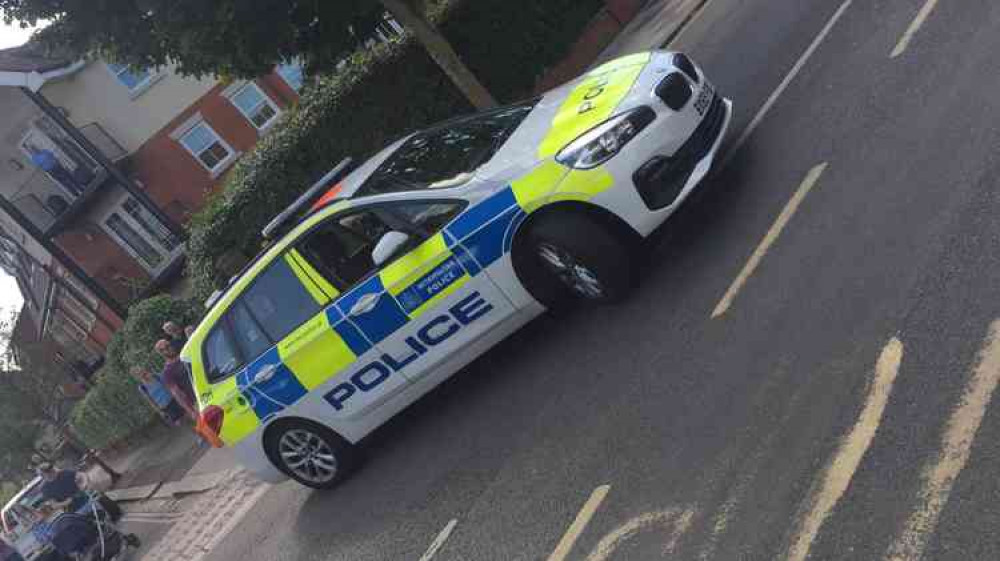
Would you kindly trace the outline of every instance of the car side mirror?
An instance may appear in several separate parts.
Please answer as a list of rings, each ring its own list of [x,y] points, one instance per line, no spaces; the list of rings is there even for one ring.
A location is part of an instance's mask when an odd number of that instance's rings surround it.
[[[376,267],[383,265],[397,255],[410,239],[410,235],[397,231],[390,231],[382,236],[376,245],[372,252],[372,260]]]

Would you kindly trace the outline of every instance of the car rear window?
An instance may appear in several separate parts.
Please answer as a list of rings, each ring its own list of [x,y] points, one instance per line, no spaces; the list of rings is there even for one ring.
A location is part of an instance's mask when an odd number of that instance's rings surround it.
[[[440,189],[458,186],[468,181],[477,169],[489,161],[531,111],[535,104],[531,102],[484,113],[442,125],[415,135],[400,146],[373,174],[356,193],[360,196],[419,189]]]

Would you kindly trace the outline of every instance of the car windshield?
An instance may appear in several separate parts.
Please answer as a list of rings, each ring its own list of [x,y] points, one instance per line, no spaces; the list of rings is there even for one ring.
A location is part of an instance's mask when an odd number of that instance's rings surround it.
[[[489,161],[521,123],[534,106],[534,101],[480,114],[467,118],[451,122],[417,134],[408,140],[387,159],[360,188],[357,194],[361,196],[419,189],[442,189],[462,185],[472,177],[476,170]]]

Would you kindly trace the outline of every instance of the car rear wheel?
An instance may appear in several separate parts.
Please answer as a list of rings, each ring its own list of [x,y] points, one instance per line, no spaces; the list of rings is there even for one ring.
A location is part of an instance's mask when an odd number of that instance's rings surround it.
[[[538,300],[550,308],[561,308],[569,305],[583,303],[601,304],[617,302],[627,296],[635,281],[634,245],[633,240],[590,216],[580,213],[562,213],[542,218],[538,223],[531,225],[519,250],[517,267],[519,276],[529,292]]]
[[[277,468],[301,484],[315,489],[325,489],[334,487],[349,475],[356,465],[356,451],[351,445],[329,428],[314,422],[303,420],[289,420],[270,430],[265,438],[265,446],[269,457]]]

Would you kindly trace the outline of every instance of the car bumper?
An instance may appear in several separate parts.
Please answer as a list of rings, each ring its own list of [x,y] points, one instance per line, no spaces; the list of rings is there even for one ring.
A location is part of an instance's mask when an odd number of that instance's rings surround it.
[[[732,110],[731,102],[720,96],[716,96],[702,121],[683,145],[670,156],[657,155],[647,161],[633,173],[632,182],[648,210],[654,211],[678,205],[692,191],[708,172],[731,120]]]
[[[691,126],[687,135],[680,140],[675,136],[662,142],[658,141],[657,131],[650,131],[643,144],[628,157],[614,163],[612,173],[615,179],[615,188],[595,198],[594,202],[606,208],[622,218],[642,237],[648,236],[666,221],[698,187],[710,171],[731,124],[734,111],[732,101],[719,96],[719,110],[721,114],[721,125],[710,120],[709,115]],[[662,174],[657,176],[646,169],[647,176],[640,180],[653,181],[652,191],[643,196],[635,176],[651,163],[675,158],[681,164],[659,170]],[[668,135],[677,131],[662,127]],[[703,122],[706,130],[700,131]]]

